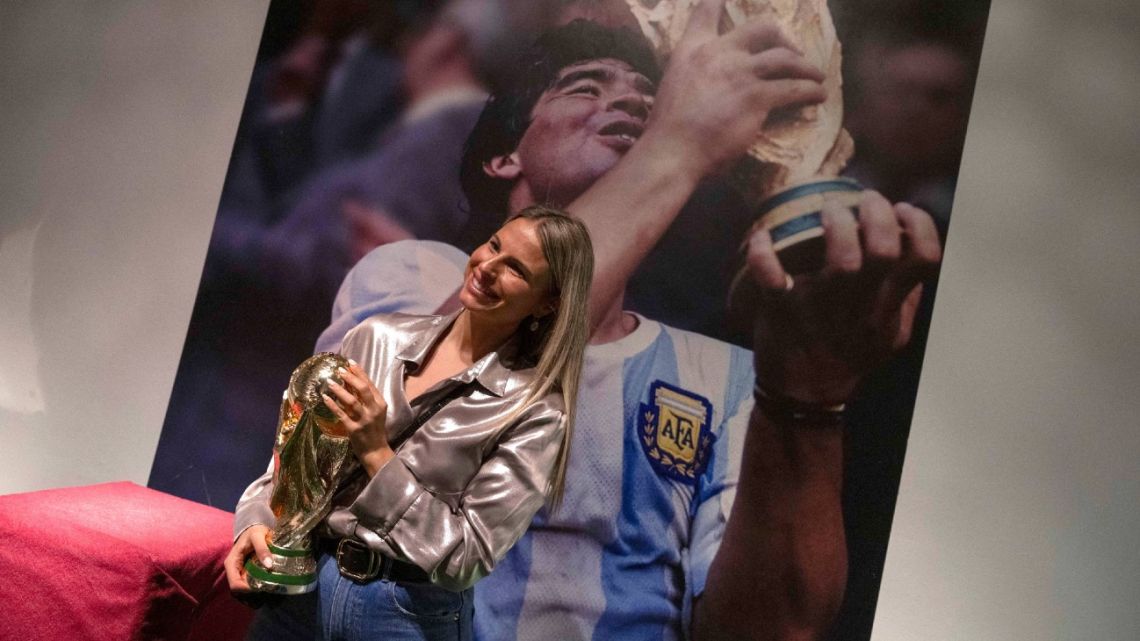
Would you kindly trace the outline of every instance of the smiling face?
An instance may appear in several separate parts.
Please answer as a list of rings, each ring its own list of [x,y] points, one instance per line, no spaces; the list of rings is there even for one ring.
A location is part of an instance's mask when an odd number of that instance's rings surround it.
[[[529,316],[541,317],[555,310],[558,298],[552,294],[552,277],[542,249],[536,222],[528,219],[513,219],[507,223],[486,242],[473,251],[466,268],[463,285],[459,293],[459,301],[475,317],[494,324],[514,327]]]
[[[626,63],[610,58],[573,64],[562,69],[551,87],[541,95],[531,113],[531,121],[515,151],[488,164],[487,173],[500,178],[517,179],[510,201],[512,211],[536,203],[563,207],[590,187],[597,179],[611,169],[640,137],[652,107],[654,88],[653,83]]]

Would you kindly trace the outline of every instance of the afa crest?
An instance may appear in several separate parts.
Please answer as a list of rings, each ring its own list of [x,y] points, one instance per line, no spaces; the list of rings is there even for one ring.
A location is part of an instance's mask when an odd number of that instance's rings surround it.
[[[708,465],[713,437],[709,424],[712,416],[712,406],[708,399],[658,380],[651,384],[649,391],[649,402],[641,404],[638,419],[639,440],[651,464],[658,473],[680,482],[693,484]]]

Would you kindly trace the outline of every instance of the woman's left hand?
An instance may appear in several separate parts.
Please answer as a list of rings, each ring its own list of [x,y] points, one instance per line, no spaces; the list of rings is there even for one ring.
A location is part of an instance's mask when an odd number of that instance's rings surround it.
[[[324,403],[338,418],[347,433],[352,449],[370,477],[394,456],[387,439],[386,424],[387,405],[380,392],[360,366],[354,363],[347,369],[339,368],[338,373],[344,384],[340,385],[330,381],[329,386],[330,394],[324,394]]]

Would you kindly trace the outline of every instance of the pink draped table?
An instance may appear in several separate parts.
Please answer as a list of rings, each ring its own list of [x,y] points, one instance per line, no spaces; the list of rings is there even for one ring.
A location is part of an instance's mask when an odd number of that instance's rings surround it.
[[[232,514],[139,486],[128,481],[0,496],[0,605],[5,613],[0,638],[24,641],[69,641],[158,640],[219,641],[242,639],[253,613],[230,597],[221,563],[230,547]]]

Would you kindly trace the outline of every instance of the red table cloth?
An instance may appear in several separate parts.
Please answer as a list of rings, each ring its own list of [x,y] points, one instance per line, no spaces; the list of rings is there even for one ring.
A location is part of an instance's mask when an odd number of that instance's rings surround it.
[[[242,638],[253,612],[230,597],[221,565],[230,547],[232,514],[125,482],[0,496],[0,610],[4,613],[0,627],[0,639],[48,641],[169,640],[210,641]]]

